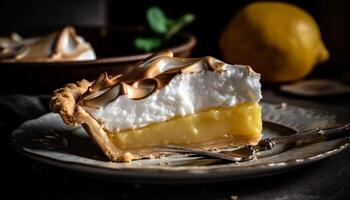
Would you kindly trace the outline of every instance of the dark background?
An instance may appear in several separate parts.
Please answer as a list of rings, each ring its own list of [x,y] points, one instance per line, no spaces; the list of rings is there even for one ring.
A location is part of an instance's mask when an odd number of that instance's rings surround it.
[[[105,0],[50,0],[46,1],[42,0],[17,0],[5,1],[0,1],[0,33],[7,33],[13,31],[17,31],[47,27],[61,27],[67,25],[71,25],[81,27],[91,27],[112,26],[123,27],[138,26],[146,24],[145,17],[145,11],[149,6],[156,5],[164,9],[167,15],[175,18],[185,13],[191,13],[195,14],[197,18],[195,22],[184,30],[195,34],[198,38],[198,43],[194,51],[194,56],[212,55],[217,57],[221,56],[218,47],[218,39],[220,34],[232,16],[242,7],[252,1],[242,0],[237,0],[233,1],[227,0],[204,1],[186,0],[126,0],[121,1]],[[286,1],[303,8],[313,15],[320,27],[323,39],[327,47],[330,51],[331,56],[328,64],[334,67],[343,67],[349,63],[350,59],[347,51],[350,45],[350,22],[349,9],[350,5],[349,1],[343,0],[300,0],[298,1]]]
[[[23,196],[27,199],[175,199],[230,199],[232,195],[237,195],[239,199],[350,199],[350,175],[349,171],[350,165],[348,157],[349,149],[335,156],[302,169],[284,174],[250,181],[205,185],[177,186],[167,186],[111,183],[83,177],[67,171],[31,161],[11,149],[8,138],[9,133],[22,122],[30,118],[35,118],[48,111],[47,103],[49,96],[28,97],[3,95],[0,99],[0,147],[2,159],[0,166],[0,179],[1,187],[0,199],[10,199],[4,195],[15,197]],[[0,5],[0,33],[48,27],[54,28],[69,25],[87,27],[115,26],[122,27],[145,25],[145,10],[152,5],[158,5],[171,17],[177,17],[187,12],[194,13],[197,17],[196,21],[184,30],[197,35],[198,43],[193,52],[194,56],[212,55],[221,58],[221,54],[218,45],[218,37],[230,19],[238,10],[251,1],[207,0],[198,1],[192,0],[157,0],[125,0],[121,1],[113,0],[55,0],[48,1],[32,0],[1,0]],[[330,60],[318,68],[312,75],[319,76],[342,77],[345,81],[349,81],[350,13],[350,1],[302,0],[298,1],[288,1],[303,8],[313,15],[321,29],[323,39],[330,52]],[[349,95],[321,99],[304,99],[299,97],[283,95],[268,88],[264,93],[264,101],[273,103],[288,102],[301,106],[322,109],[336,113],[346,120],[350,120],[349,101]],[[13,82],[15,75],[6,75],[1,77]],[[26,108],[14,108],[19,104],[26,105]]]

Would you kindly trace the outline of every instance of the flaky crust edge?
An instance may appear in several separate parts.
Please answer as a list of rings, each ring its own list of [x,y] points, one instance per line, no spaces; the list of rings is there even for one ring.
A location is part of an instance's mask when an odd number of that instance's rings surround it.
[[[50,108],[52,112],[59,113],[63,121],[68,125],[72,125],[81,124],[87,132],[92,140],[104,153],[110,160],[117,161],[129,161],[133,159],[132,155],[127,154],[115,147],[115,146],[109,139],[107,134],[95,119],[88,113],[79,105],[77,103],[80,97],[89,87],[93,83],[84,79],[76,83],[72,83],[68,84],[61,88],[55,91],[50,101]]]

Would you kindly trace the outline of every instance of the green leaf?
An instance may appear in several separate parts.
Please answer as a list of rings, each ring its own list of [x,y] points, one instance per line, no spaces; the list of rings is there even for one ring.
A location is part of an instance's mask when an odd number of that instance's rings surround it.
[[[182,16],[177,20],[172,23],[172,25],[169,30],[166,34],[165,36],[165,40],[169,40],[172,37],[184,27],[191,23],[195,20],[195,16],[192,14],[186,14]]]
[[[169,21],[162,10],[158,7],[154,6],[155,7],[151,7],[146,11],[147,20],[151,29],[155,32],[160,34],[164,34],[168,31],[169,25],[168,27]]]
[[[162,39],[158,37],[151,37],[147,38],[141,37],[139,37],[134,40],[134,45],[137,49],[142,51],[149,52],[160,47],[162,44]]]
[[[155,6],[150,8],[146,11],[146,15],[149,26],[154,33],[155,37],[141,37],[135,38],[134,43],[135,48],[142,51],[149,52],[159,48],[167,42],[178,32],[185,26],[191,23],[196,17],[192,14],[186,14],[176,20],[172,19],[168,19],[163,11],[159,7]]]

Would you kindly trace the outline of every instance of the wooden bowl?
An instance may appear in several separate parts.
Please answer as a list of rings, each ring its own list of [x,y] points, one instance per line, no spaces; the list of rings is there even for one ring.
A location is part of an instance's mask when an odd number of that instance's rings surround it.
[[[133,49],[133,39],[137,36],[143,35],[148,33],[140,29],[102,28],[96,29],[81,29],[77,28],[77,33],[85,38],[93,47],[97,56],[97,60],[89,61],[67,62],[53,62],[49,63],[41,62],[30,62],[0,63],[0,70],[2,77],[0,80],[1,87],[0,92],[2,94],[16,93],[31,94],[49,94],[54,90],[61,87],[66,83],[75,82],[82,79],[93,80],[101,73],[106,72],[111,74],[120,73],[126,70],[132,65],[150,56],[153,53],[147,53],[139,52]],[[167,45],[161,49],[168,49],[174,52],[175,56],[182,57],[188,57],[192,49],[196,44],[196,38],[192,34],[186,33],[180,33]],[[31,33],[23,36],[32,35],[36,35]]]

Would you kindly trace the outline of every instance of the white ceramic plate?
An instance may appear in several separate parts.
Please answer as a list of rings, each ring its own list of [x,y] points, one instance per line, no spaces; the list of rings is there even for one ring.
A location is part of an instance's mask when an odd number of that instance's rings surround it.
[[[257,160],[238,163],[225,163],[219,160],[186,155],[181,155],[157,159],[147,159],[135,161],[128,163],[118,163],[108,161],[98,148],[92,143],[81,126],[71,127],[65,125],[58,114],[50,113],[37,119],[28,121],[23,124],[11,134],[14,147],[27,156],[36,160],[79,172],[98,178],[116,181],[159,183],[176,183],[211,182],[259,177],[283,172],[327,157],[335,154],[349,146],[350,140],[346,138],[309,144],[302,144],[282,145],[272,150],[259,155]],[[285,104],[277,105],[263,103],[264,138],[281,136],[296,133],[294,132],[326,126],[339,122],[335,115],[322,111],[306,109]]]

